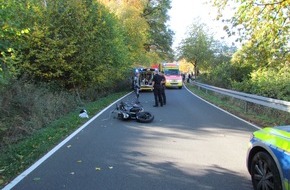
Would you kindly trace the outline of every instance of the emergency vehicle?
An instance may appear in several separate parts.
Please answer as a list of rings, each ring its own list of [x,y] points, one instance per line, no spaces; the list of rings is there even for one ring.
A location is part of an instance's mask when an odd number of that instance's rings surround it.
[[[179,63],[177,62],[173,62],[175,63],[163,63],[159,65],[159,69],[162,73],[163,70],[165,77],[166,81],[165,86],[167,88],[177,88],[181,89],[183,85],[181,71],[180,73],[179,67]]]
[[[256,131],[253,133],[249,143],[249,147],[247,157],[247,167],[252,179],[252,183],[255,190],[290,190],[290,129],[290,125],[285,126],[269,127]]]
[[[153,91],[152,80],[154,75],[154,71],[157,69],[151,68],[136,68],[135,71],[135,77],[137,77],[138,75],[137,82],[139,86],[139,90],[142,91]]]

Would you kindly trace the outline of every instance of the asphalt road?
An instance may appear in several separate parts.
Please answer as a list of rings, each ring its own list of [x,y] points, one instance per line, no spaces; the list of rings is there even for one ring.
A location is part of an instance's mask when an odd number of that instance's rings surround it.
[[[246,166],[246,154],[248,142],[250,135],[256,128],[241,120],[222,111],[198,98],[184,89],[166,89],[167,101],[167,106],[154,108],[153,92],[142,92],[139,99],[145,110],[154,114],[155,118],[153,122],[148,124],[142,124],[135,121],[120,121],[110,116],[111,107],[85,124],[82,128],[59,145],[51,152],[13,181],[6,189],[25,190],[57,190],[61,189],[78,190],[196,190],[253,190]],[[123,99],[130,102],[134,99],[133,93]]]

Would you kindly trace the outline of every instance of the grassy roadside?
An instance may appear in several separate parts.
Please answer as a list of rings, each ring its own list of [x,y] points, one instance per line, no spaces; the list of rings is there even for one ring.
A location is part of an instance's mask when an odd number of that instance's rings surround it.
[[[53,122],[47,127],[35,132],[30,136],[19,142],[15,144],[12,144],[0,151],[0,188],[2,188],[10,181],[22,172],[50,150],[74,131],[90,119],[79,118],[79,110],[76,110],[62,118]],[[129,92],[122,92],[107,96],[85,106],[89,116],[93,116],[119,98],[123,96]]]
[[[195,85],[191,84],[186,84],[187,88],[197,95],[201,97],[211,103],[237,116],[247,121],[260,127],[272,126],[283,125],[289,125],[290,121],[290,113],[285,112],[265,107],[252,104],[239,100],[225,96],[212,92],[199,89]]]

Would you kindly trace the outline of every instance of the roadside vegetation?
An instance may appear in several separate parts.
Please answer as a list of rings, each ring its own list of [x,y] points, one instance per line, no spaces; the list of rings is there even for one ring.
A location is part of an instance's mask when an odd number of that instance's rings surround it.
[[[199,82],[208,84],[219,87],[281,100],[290,101],[290,53],[289,45],[290,35],[289,18],[290,12],[288,8],[290,5],[290,1],[282,1],[270,3],[254,3],[249,0],[232,2],[227,0],[210,0],[210,2],[217,10],[216,19],[224,22],[224,29],[227,34],[224,38],[231,37],[236,37],[236,45],[229,46],[215,39],[214,35],[207,25],[196,20],[190,27],[187,35],[183,40],[178,48],[177,57],[187,63],[183,68],[183,72],[192,74],[194,79]],[[207,100],[261,127],[268,126],[285,125],[290,124],[289,113],[248,103],[213,93],[206,93],[197,89],[192,85],[187,86],[196,93]],[[234,12],[233,16],[223,15],[224,9],[228,6],[232,7]]]
[[[276,3],[254,4],[249,0],[237,1],[236,11],[232,18],[223,18],[222,11],[229,2],[225,0],[210,0],[218,11],[217,19],[225,19],[225,28],[229,36],[236,36],[240,46],[230,45],[214,38],[214,34],[209,32],[210,28],[203,23],[196,21],[189,27],[188,34],[181,43],[176,53],[171,48],[174,34],[166,24],[169,18],[167,13],[170,8],[171,0],[129,0],[114,1],[108,0],[59,0],[55,1],[37,0],[0,0],[0,15],[1,19],[0,28],[0,145],[0,187],[3,186],[78,127],[86,121],[78,117],[79,110],[84,108],[93,115],[119,97],[130,90],[133,71],[135,67],[144,66],[148,67],[153,64],[178,60],[186,61],[187,65],[182,72],[193,73],[195,78],[201,82],[217,86],[283,100],[290,101],[289,9],[290,1],[281,1]],[[272,110],[268,110],[264,118],[254,118],[250,120],[261,125],[289,124],[289,114],[285,116]],[[207,99],[214,100],[216,95],[212,95]],[[234,113],[243,112],[242,108]],[[260,113],[258,109],[252,113]],[[203,92],[196,92],[206,96]],[[217,99],[227,99],[222,97]]]
[[[201,82],[220,87],[282,100],[290,101],[290,48],[289,44],[290,38],[289,34],[290,30],[289,20],[290,12],[288,8],[290,5],[290,1],[284,0],[278,2],[256,3],[250,0],[237,1],[233,2],[228,0],[209,0],[218,12],[216,19],[224,21],[224,29],[226,32],[225,38],[231,37],[236,39],[236,43],[231,46],[216,39],[214,34],[209,26],[196,20],[189,28],[187,35],[179,45],[177,54],[179,59],[183,59],[192,65],[194,69],[184,68],[184,72],[191,73]],[[230,6],[234,12],[231,18],[227,14],[223,15],[224,9]]]
[[[10,180],[22,171],[83,123],[84,119],[77,118],[79,111],[84,108],[93,115],[126,92],[130,91],[133,68],[141,65],[145,66],[165,60],[173,60],[172,42],[173,32],[165,25],[168,19],[167,12],[170,7],[170,0],[164,0],[159,2],[145,1],[67,0],[48,1],[44,0],[25,0],[21,1],[9,0],[0,0],[0,15],[1,19],[0,28],[0,139],[0,187],[4,186]]]
[[[20,2],[13,0],[0,0],[1,4],[0,11],[1,21],[0,40],[0,127],[1,149],[11,143],[15,143],[23,138],[48,125],[55,120],[75,109],[79,109],[89,102],[96,101],[109,94],[129,89],[134,68],[141,65],[148,65],[165,60],[173,59],[172,42],[172,32],[165,24],[168,19],[167,12],[170,7],[170,1],[166,0],[160,2],[126,1],[120,1],[116,2],[104,0],[100,1],[74,0],[69,1],[65,0],[53,1],[24,0]]]
[[[0,188],[4,185],[10,180],[18,175],[31,165],[42,156],[63,140],[83,124],[89,120],[93,116],[116,100],[129,92],[130,91],[125,91],[117,93],[100,98],[96,101],[83,105],[88,112],[89,118],[79,118],[79,109],[74,109],[70,110],[65,114],[59,114],[58,118],[51,121],[44,126],[38,129],[34,129],[34,131],[30,131],[29,134],[23,134],[21,139],[18,135],[17,143],[14,141],[17,139],[5,139],[5,142],[1,142],[2,146],[0,152],[1,153],[0,160],[0,164],[1,168],[0,173]],[[38,117],[43,119],[47,117],[45,117]],[[57,100],[64,100],[62,98]],[[48,100],[51,104],[50,100]]]

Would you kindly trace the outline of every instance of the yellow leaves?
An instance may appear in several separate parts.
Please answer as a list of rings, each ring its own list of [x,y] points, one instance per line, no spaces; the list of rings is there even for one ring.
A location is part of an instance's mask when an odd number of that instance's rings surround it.
[[[117,11],[115,10],[119,8],[117,7],[127,7],[132,8],[137,10],[141,13],[144,9],[145,3],[144,1],[136,0],[120,0],[116,1],[106,0],[98,0],[98,1],[111,9],[113,10],[111,11]]]
[[[99,166],[95,166],[94,170],[98,172],[99,172],[103,170],[102,167]],[[76,161],[78,164],[82,164],[83,162],[81,159]],[[108,166],[107,169],[112,170],[113,168],[113,166]],[[72,175],[74,175],[76,173],[72,171],[72,172],[69,173]]]
[[[141,16],[144,6],[142,2],[140,1],[133,1],[135,0],[127,1],[112,1],[100,0],[101,2],[102,3],[109,7],[113,13],[117,15],[125,29],[130,36],[130,44],[128,45],[132,45],[134,49],[135,50],[139,49],[143,49],[143,45],[144,45],[147,39],[147,35],[149,28],[149,27],[146,20],[142,17]]]
[[[24,34],[28,34],[30,30],[29,29],[29,28],[25,29],[24,29],[16,32],[16,35],[19,36],[23,35]]]
[[[180,65],[180,68],[181,72],[186,73],[194,72],[194,68],[193,64],[188,62],[184,59],[183,59],[179,61]]]
[[[100,167],[96,167],[95,170],[97,171],[101,171],[103,169]],[[113,166],[108,166],[108,169],[111,170],[113,169]]]
[[[30,30],[28,29],[23,29],[25,30],[21,30],[21,34],[25,34],[29,33]]]
[[[33,181],[40,181],[41,178],[39,177],[35,177],[34,179],[33,177]]]

